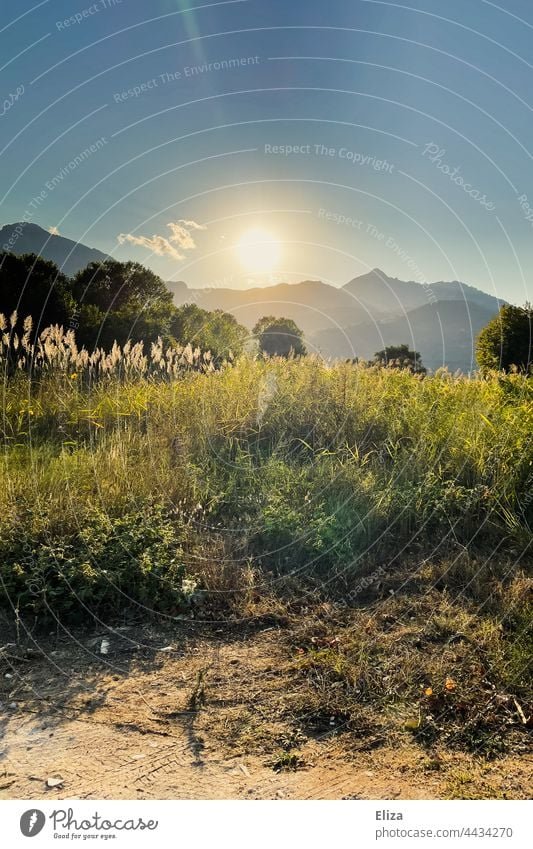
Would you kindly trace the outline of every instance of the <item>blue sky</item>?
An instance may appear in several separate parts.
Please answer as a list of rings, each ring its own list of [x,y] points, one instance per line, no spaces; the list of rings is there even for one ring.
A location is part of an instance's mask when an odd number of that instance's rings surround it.
[[[339,285],[377,265],[392,276],[423,281],[459,279],[518,303],[533,297],[530,279],[533,252],[532,79],[533,7],[524,0],[471,0],[379,2],[372,0],[200,2],[181,0],[100,0],[92,4],[83,0],[19,0],[0,22],[2,101],[0,109],[1,224],[26,219],[119,257],[141,260],[167,279],[184,279],[190,286],[223,285],[234,287],[316,278]],[[249,233],[260,228],[257,265],[249,265]]]

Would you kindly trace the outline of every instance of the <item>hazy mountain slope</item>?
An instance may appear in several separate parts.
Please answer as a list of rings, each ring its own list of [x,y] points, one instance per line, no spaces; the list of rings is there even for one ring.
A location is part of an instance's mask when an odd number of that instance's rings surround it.
[[[387,317],[387,313],[377,307],[371,308],[360,302],[344,289],[331,286],[318,281],[307,281],[297,284],[280,284],[267,287],[259,287],[243,290],[223,288],[183,290],[183,283],[168,284],[175,293],[176,304],[191,302],[206,310],[221,309],[234,313],[239,322],[251,329],[261,316],[270,314],[292,318],[308,336],[319,330],[359,323],[372,317],[376,320]]]
[[[434,369],[446,364],[451,370],[469,371],[476,367],[475,358],[475,341],[478,334],[496,312],[474,303],[466,304],[460,301],[446,300],[411,310],[408,314],[388,321],[376,322],[363,322],[357,325],[348,327],[342,332],[337,330],[322,331],[313,335],[310,341],[324,356],[338,358],[349,358],[357,356],[366,359],[372,358],[375,353],[386,345],[406,343],[421,353],[424,366]]]
[[[343,287],[349,293],[369,305],[390,313],[400,315],[410,310],[438,301],[454,300],[477,304],[496,313],[502,301],[476,288],[458,281],[446,282],[437,282],[423,285],[413,281],[404,281],[392,278],[376,267],[371,272],[353,279]]]
[[[62,236],[52,235],[46,230],[35,224],[22,222],[6,225],[0,228],[0,250],[5,250],[19,255],[29,253],[34,253],[54,262],[68,276],[73,276],[77,271],[94,261],[99,262],[109,259],[107,255],[96,249],[91,248]]]

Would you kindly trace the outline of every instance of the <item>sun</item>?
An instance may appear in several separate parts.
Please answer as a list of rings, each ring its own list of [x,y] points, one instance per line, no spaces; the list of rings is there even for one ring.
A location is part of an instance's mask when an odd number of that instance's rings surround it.
[[[279,264],[281,257],[281,246],[279,241],[273,233],[264,228],[257,227],[247,230],[239,239],[236,244],[236,252],[240,262],[247,271],[257,273],[268,273],[273,271]]]

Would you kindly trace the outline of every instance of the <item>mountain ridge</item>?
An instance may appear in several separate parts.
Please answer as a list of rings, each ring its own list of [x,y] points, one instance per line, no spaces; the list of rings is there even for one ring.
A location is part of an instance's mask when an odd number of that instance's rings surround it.
[[[91,262],[102,262],[110,258],[107,254],[58,234],[52,234],[38,225],[31,222],[19,222],[3,225],[0,229],[0,248],[18,255],[32,253],[37,254],[48,260],[53,261],[65,275],[71,277]]]

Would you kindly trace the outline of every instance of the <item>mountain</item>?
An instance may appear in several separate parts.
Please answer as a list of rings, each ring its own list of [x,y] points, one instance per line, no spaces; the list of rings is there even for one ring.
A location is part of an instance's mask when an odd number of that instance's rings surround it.
[[[110,257],[96,249],[91,248],[59,235],[51,235],[48,231],[33,223],[20,222],[15,224],[4,225],[0,230],[0,250],[10,251],[18,255],[29,253],[34,253],[54,262],[67,276],[71,277],[91,262],[102,262]]]
[[[393,314],[400,315],[410,310],[438,301],[460,301],[478,305],[497,313],[503,301],[476,288],[458,281],[423,284],[412,281],[404,281],[390,277],[377,267],[368,273],[355,278],[342,287],[355,298],[374,308]]]
[[[385,319],[389,314],[376,306],[370,306],[354,297],[347,289],[334,287],[319,281],[305,281],[297,284],[279,284],[266,287],[258,287],[241,290],[225,288],[183,289],[183,282],[166,284],[174,291],[174,300],[177,305],[193,301],[197,306],[207,310],[222,309],[235,315],[239,322],[251,329],[262,316],[271,314],[293,319],[308,337],[318,331],[358,323],[372,318]]]
[[[176,304],[192,302],[207,310],[222,309],[234,314],[239,322],[251,329],[260,317],[267,314],[292,318],[302,330],[309,350],[319,352],[327,358],[370,358],[386,345],[406,343],[420,351],[424,364],[433,370],[445,364],[452,370],[470,371],[475,368],[475,341],[479,332],[498,311],[502,301],[460,281],[425,284],[391,278],[377,268],[339,288],[316,281],[307,281],[297,284],[280,284],[268,287],[243,290],[227,289],[188,289],[184,283],[173,284]]]
[[[327,357],[344,359],[357,357],[371,360],[376,352],[389,345],[407,343],[411,349],[419,350],[424,365],[433,370],[445,365],[452,371],[459,369],[465,373],[476,368],[475,353],[476,336],[495,314],[495,310],[476,303],[450,299],[428,304],[408,311],[405,315],[388,320],[375,322],[367,321],[340,330],[336,329],[320,331],[312,336],[310,348],[317,350]]]

